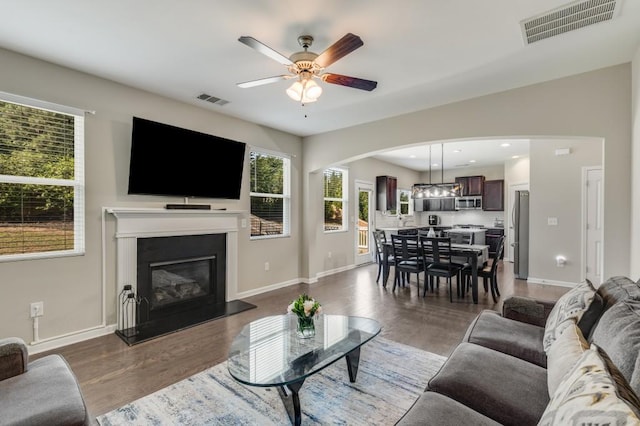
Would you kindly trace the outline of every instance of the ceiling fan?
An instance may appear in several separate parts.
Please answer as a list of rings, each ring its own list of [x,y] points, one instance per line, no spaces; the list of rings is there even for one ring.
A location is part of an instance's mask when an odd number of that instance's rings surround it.
[[[287,93],[292,99],[304,103],[315,102],[322,93],[322,88],[313,79],[319,79],[325,82],[354,88],[369,91],[377,88],[377,82],[349,76],[324,72],[325,68],[360,47],[364,44],[360,37],[349,32],[319,55],[307,50],[313,44],[313,37],[309,35],[302,35],[298,37],[298,42],[304,51],[294,53],[288,58],[252,37],[248,36],[241,36],[238,40],[242,43],[288,67],[289,74],[269,77],[236,84],[242,88],[247,88],[295,78],[296,82],[287,89]]]

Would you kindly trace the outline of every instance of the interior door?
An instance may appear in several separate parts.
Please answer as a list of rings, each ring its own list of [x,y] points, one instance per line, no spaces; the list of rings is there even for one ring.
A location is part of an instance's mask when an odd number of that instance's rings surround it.
[[[585,215],[584,238],[585,277],[591,281],[595,287],[599,286],[602,281],[602,272],[603,254],[602,252],[603,242],[603,174],[601,168],[587,168],[584,173],[585,187],[585,196],[583,200]]]
[[[360,265],[374,261],[374,256],[372,236],[373,222],[373,204],[374,184],[362,181],[356,181],[355,183],[358,196],[358,202],[353,204],[357,206],[354,214],[355,220],[355,264]]]
[[[508,214],[506,214],[507,223],[505,225],[507,247],[505,247],[505,260],[513,262],[514,260],[514,255],[513,244],[515,240],[514,217],[513,215],[516,191],[529,189],[529,183],[520,183],[509,185],[508,204]]]

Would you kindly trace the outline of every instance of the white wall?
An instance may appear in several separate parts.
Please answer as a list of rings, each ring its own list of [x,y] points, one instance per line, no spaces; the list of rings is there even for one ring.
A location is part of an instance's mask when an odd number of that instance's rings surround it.
[[[508,137],[597,137],[605,139],[605,197],[604,276],[629,275],[631,262],[629,258],[631,209],[631,63],[617,66],[472,99],[310,137],[304,138],[303,178],[329,164],[360,158],[368,153],[424,142],[465,139]],[[304,245],[310,251],[304,256],[309,266],[302,270],[311,277],[321,271],[313,261],[319,254],[314,251],[313,225],[305,226]],[[305,204],[305,224],[317,223],[321,209],[308,209]]]

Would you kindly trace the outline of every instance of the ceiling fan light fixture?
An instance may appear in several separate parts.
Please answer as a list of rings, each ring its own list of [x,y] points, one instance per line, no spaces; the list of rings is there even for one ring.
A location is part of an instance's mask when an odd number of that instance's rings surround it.
[[[301,82],[299,81],[295,81],[286,91],[287,95],[292,99],[296,101],[300,101],[303,96],[303,86]]]
[[[310,99],[317,100],[320,96],[322,93],[322,88],[315,81],[311,80],[307,80],[305,87],[304,93],[305,97]]]

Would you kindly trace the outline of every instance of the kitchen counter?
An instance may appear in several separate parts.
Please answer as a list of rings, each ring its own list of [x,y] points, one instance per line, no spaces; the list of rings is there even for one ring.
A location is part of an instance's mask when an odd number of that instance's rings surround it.
[[[464,235],[469,240],[470,244],[474,244],[485,245],[485,240],[486,228],[453,228],[445,231],[445,233],[449,235],[454,234]],[[452,239],[453,242],[453,236]]]

